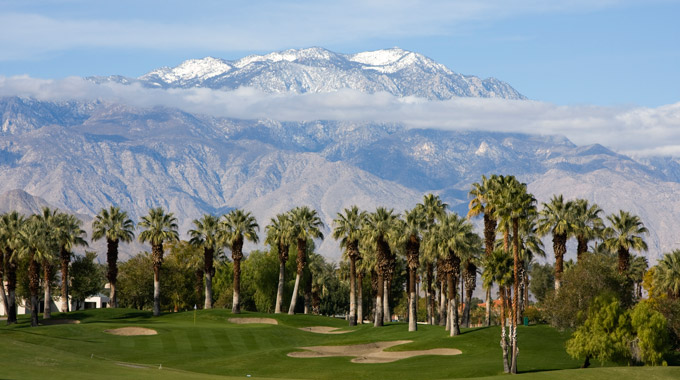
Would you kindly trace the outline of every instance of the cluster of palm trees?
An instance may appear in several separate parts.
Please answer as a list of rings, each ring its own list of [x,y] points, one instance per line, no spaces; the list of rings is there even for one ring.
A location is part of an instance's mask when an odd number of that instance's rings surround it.
[[[40,283],[40,271],[42,267],[44,281],[43,282],[45,304],[44,319],[50,319],[50,302],[52,298],[49,280],[58,260],[60,265],[62,278],[68,278],[69,265],[73,247],[87,245],[85,239],[85,231],[81,228],[82,222],[72,215],[63,213],[43,207],[42,213],[25,217],[15,211],[3,214],[0,218],[0,273],[0,280],[4,284],[6,276],[7,292],[4,286],[0,286],[3,302],[8,313],[8,324],[16,323],[17,317],[17,301],[16,297],[17,279],[17,269],[19,260],[28,260],[28,270],[31,312],[31,326],[38,326],[38,294]],[[68,310],[68,281],[61,281],[62,310]]]

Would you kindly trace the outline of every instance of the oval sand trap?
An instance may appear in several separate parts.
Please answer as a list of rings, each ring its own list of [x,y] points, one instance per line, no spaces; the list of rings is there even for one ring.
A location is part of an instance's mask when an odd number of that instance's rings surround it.
[[[278,321],[276,319],[270,318],[229,318],[228,321],[232,323],[239,324],[267,324],[278,325]]]
[[[135,336],[152,335],[156,335],[157,331],[148,328],[138,327],[123,327],[121,328],[104,330],[105,333],[122,336]]]
[[[353,332],[350,330],[341,330],[338,328],[326,326],[311,326],[309,327],[303,327],[299,328],[300,330],[314,333],[325,334],[341,334]]]
[[[354,363],[386,363],[421,355],[458,355],[462,353],[459,349],[438,348],[427,350],[388,352],[383,351],[387,348],[411,342],[407,340],[401,341],[381,342],[377,342],[365,344],[342,346],[323,346],[299,347],[307,351],[287,353],[289,357],[306,358],[331,357],[336,356],[354,357],[351,361]]]

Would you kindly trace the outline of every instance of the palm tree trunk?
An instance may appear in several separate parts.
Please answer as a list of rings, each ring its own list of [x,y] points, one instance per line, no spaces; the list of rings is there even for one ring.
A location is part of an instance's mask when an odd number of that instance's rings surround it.
[[[352,255],[350,258],[350,299],[349,322],[349,326],[356,326],[357,322],[356,307],[356,258]]]
[[[118,307],[116,290],[117,276],[118,270],[117,266],[118,248],[118,240],[112,240],[107,238],[107,260],[108,266],[107,279],[110,285],[110,301],[111,307],[116,308]]]
[[[302,239],[297,239],[297,258],[296,256],[297,272],[296,279],[293,293],[290,305],[288,314],[293,315],[295,309],[299,287],[299,283],[306,263],[306,240]]]
[[[561,285],[563,269],[563,262],[564,256],[566,252],[566,246],[567,238],[566,234],[553,234],[553,247],[556,261],[555,262],[555,291],[559,292]]]
[[[587,252],[588,246],[587,248],[588,242],[588,240],[582,236],[578,235],[580,236],[577,236],[577,263],[580,259],[582,254],[586,252]]]
[[[205,294],[204,309],[212,309],[212,275],[210,272],[206,272],[205,275]]]
[[[6,256],[5,252],[0,249],[0,295],[2,296],[2,300],[5,313],[7,315],[9,309],[7,295],[5,291],[5,286],[4,288],[5,280],[4,276],[5,260]]]
[[[304,282],[304,293],[303,297],[304,305],[304,314],[306,315],[312,313],[312,291],[313,275],[308,267],[306,271],[308,275],[303,278]]]
[[[44,279],[43,283],[44,293],[44,306],[43,319],[51,319],[51,303],[52,299],[51,290],[51,283],[50,281],[52,273],[52,264],[44,260],[43,265],[43,271]]]
[[[152,247],[152,255],[154,271],[154,297],[153,312],[153,316],[160,316],[160,272],[162,264],[163,256],[163,248],[162,244],[153,244]]]
[[[212,309],[212,301],[213,297],[212,284],[212,279],[215,271],[214,266],[214,249],[210,247],[204,247],[204,260],[205,290],[205,294],[204,309]]]
[[[629,252],[627,249],[623,248],[619,248],[618,251],[618,268],[619,274],[625,274],[627,271],[629,266],[630,256]]]
[[[61,312],[69,312],[69,279],[68,274],[70,258],[70,253],[63,246],[60,251],[61,271]]]
[[[486,288],[486,309],[484,326],[490,326],[491,324],[491,305],[492,301],[491,296],[491,287]]]
[[[460,327],[459,323],[457,286],[457,279],[454,273],[451,273],[451,278],[449,284],[449,296],[450,300],[449,302],[450,306],[449,310],[451,323],[450,336],[455,336],[460,335]],[[448,275],[447,278],[448,281]]]
[[[295,313],[294,311],[296,306],[297,296],[299,290],[299,286],[301,274],[298,272],[296,276],[295,282],[288,313],[290,315],[294,315]]]
[[[34,253],[31,253],[29,260],[29,287],[31,302],[31,326],[34,327],[38,326],[38,309],[39,307],[38,302],[39,276],[39,265],[34,259]]]
[[[390,284],[389,275],[384,276],[383,287],[384,287],[383,294],[383,302],[382,300],[383,308],[383,323],[387,323],[391,322],[391,315],[389,305],[389,296]]]
[[[279,275],[277,291],[277,295],[275,307],[275,314],[279,314],[282,313],[282,304],[284,288],[285,276],[285,263],[280,260],[279,271]]]
[[[17,323],[16,295],[16,286],[17,282],[16,273],[16,262],[11,259],[13,252],[11,252],[9,257],[7,261],[7,288],[8,298],[7,321],[8,325]]]
[[[517,335],[517,329],[519,314],[519,301],[521,297],[519,292],[520,274],[519,241],[519,222],[518,218],[513,218],[513,257],[514,261],[513,270],[514,277],[513,290],[512,314],[511,327],[512,358],[511,367],[511,373],[516,374],[517,372],[517,356],[518,352]]]
[[[501,339],[500,344],[502,349],[503,363],[505,373],[510,373],[510,367],[508,359],[508,343],[506,337],[506,319],[505,296],[505,289],[501,286],[499,290],[500,296],[500,312],[501,334]]]
[[[362,287],[363,281],[363,277],[361,273],[358,273],[357,276],[357,324],[363,324],[363,285]]]
[[[409,331],[417,331],[417,310],[416,287],[416,269],[414,268],[409,270]]]
[[[426,303],[427,323],[434,326],[434,297],[432,293],[433,289],[432,287],[433,267],[432,263],[427,262],[426,271]]]
[[[240,276],[241,272],[240,265],[240,260],[234,260],[233,264],[234,268],[233,289],[233,293],[232,314],[240,314]]]
[[[439,296],[440,294],[439,307],[439,326],[447,326],[448,319],[447,316],[448,315],[447,310],[448,307],[446,293],[446,283],[444,278],[440,283],[440,289]],[[449,331],[448,327],[446,330]]]
[[[384,325],[383,320],[383,306],[384,282],[383,274],[378,270],[378,276],[376,298],[375,314],[374,323],[374,327],[379,327]]]

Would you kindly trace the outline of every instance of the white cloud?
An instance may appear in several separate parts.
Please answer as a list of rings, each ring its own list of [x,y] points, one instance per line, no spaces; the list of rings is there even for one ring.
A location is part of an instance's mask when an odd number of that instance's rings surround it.
[[[680,155],[680,103],[653,108],[641,107],[560,106],[544,102],[470,98],[460,98],[444,101],[429,101],[414,97],[398,98],[386,93],[367,94],[352,90],[313,94],[267,94],[251,88],[242,88],[232,91],[213,90],[204,88],[163,90],[144,88],[138,85],[123,85],[112,83],[99,85],[83,79],[74,77],[58,80],[35,79],[26,76],[0,77],[0,96],[21,96],[47,100],[79,99],[83,100],[98,99],[144,107],[161,106],[176,107],[189,112],[244,119],[267,119],[283,121],[337,120],[400,123],[413,128],[434,128],[452,130],[478,130],[563,135],[579,145],[599,143],[622,153],[638,155]]]

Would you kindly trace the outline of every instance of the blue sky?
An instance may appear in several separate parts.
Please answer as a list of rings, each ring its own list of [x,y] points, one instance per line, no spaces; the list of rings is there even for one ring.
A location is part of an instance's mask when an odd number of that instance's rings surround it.
[[[160,66],[174,66],[186,59],[208,56],[236,59],[248,54],[320,45],[336,52],[349,53],[397,46],[424,54],[457,72],[504,80],[532,99],[560,105],[637,106],[655,107],[680,102],[680,1],[634,1],[599,0],[553,1],[530,0],[522,1],[478,0],[454,1],[250,1],[175,1],[0,1],[0,76],[24,75],[37,78],[120,74],[128,76],[138,76]]]

